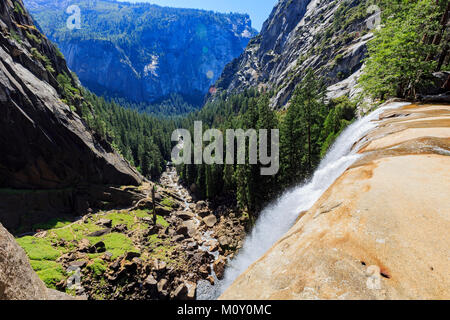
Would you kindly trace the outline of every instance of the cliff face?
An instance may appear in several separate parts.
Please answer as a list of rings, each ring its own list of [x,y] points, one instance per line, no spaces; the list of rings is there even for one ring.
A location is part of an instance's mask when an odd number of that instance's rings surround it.
[[[22,206],[27,205],[24,196],[10,208],[6,203],[15,195],[17,201],[17,192],[3,188],[26,189],[63,189],[91,185],[139,185],[142,180],[141,176],[120,156],[111,147],[106,141],[100,139],[89,129],[79,115],[79,107],[83,102],[64,60],[54,47],[35,27],[32,20],[26,12],[21,1],[1,1],[0,6],[0,147],[2,151],[0,158],[0,195],[3,200],[0,206],[0,217],[2,222]],[[64,208],[75,207],[76,195],[59,194],[56,198],[44,198],[35,207],[44,202],[64,204]],[[75,93],[70,108],[63,100],[63,91],[60,78],[64,75]],[[13,227],[7,222],[7,227]]]
[[[312,0],[281,0],[273,10],[268,20],[264,23],[261,33],[251,41],[242,55],[227,65],[217,84],[219,91],[238,92],[250,87],[257,87],[264,90],[273,90],[275,95],[272,99],[272,105],[276,108],[281,108],[288,102],[296,85],[303,77],[307,68],[311,68],[324,78],[330,86],[342,81],[354,74],[360,69],[367,52],[366,43],[371,38],[366,19],[371,15],[367,13],[367,1],[325,0],[320,1]],[[339,87],[339,95],[349,92],[353,87],[343,89]]]
[[[146,4],[132,4],[106,0],[98,1],[71,1],[25,0],[26,4],[46,35],[59,46],[66,57],[69,66],[79,77],[82,83],[96,93],[127,98],[133,101],[144,101],[151,102],[175,93],[191,97],[195,94],[204,95],[219,76],[226,64],[241,53],[252,36],[256,35],[248,15],[236,14],[221,14],[200,10],[167,8]],[[81,8],[81,29],[68,30],[65,22],[69,16],[65,10],[73,3]]]
[[[340,176],[336,181],[307,212],[300,214],[296,223],[268,252],[235,281],[233,285],[223,294],[222,299],[449,299],[450,293],[448,249],[449,245],[450,211],[449,193],[450,187],[450,121],[448,105],[411,105],[400,109],[385,111],[380,117],[377,128],[371,132],[355,147],[362,157]]]

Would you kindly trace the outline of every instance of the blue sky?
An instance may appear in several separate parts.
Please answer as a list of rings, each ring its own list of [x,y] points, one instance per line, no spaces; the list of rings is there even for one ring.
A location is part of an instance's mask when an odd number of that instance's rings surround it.
[[[252,26],[260,32],[263,22],[267,19],[278,0],[120,0],[118,1],[135,2],[147,2],[163,6],[183,8],[193,8],[217,11],[226,13],[231,12],[248,13],[252,20]]]

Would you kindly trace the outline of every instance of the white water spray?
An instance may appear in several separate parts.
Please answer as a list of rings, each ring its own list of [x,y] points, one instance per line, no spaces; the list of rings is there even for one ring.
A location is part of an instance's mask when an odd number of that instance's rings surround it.
[[[251,233],[248,235],[240,252],[230,263],[226,270],[224,279],[213,287],[203,282],[199,283],[199,289],[196,296],[200,300],[218,298],[234,281],[240,275],[253,263],[266,253],[279,238],[280,238],[292,227],[300,212],[310,209],[321,196],[347,168],[360,157],[352,147],[377,125],[374,121],[378,119],[380,114],[387,109],[393,109],[409,104],[407,103],[392,103],[376,110],[367,116],[353,123],[340,135],[318,167],[310,181],[287,192],[263,210]]]

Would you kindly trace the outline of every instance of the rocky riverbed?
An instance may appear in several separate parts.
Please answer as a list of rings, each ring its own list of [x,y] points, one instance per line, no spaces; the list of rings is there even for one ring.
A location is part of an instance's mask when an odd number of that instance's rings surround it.
[[[212,284],[223,276],[226,263],[242,245],[248,218],[244,216],[238,216],[234,210],[223,207],[214,208],[206,201],[194,201],[187,190],[179,184],[175,169],[169,169],[162,176],[155,195],[157,222],[153,223],[151,193],[152,183],[147,183],[141,186],[139,191],[148,196],[128,209],[86,214],[77,222],[54,220],[33,236],[28,236],[16,239],[26,252],[33,268],[48,287],[56,289],[89,299],[197,299],[197,285],[202,279]]]

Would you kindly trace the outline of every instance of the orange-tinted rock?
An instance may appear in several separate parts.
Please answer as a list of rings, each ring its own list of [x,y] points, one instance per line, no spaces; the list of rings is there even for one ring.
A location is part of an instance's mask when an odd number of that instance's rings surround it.
[[[379,154],[374,158],[368,155],[347,170],[271,249],[234,282],[232,286],[222,295],[221,299],[450,299],[450,261],[449,256],[450,200],[450,135],[447,129],[437,124],[436,128],[431,127],[429,118],[433,116],[425,107],[407,108],[411,115],[398,119],[381,121],[378,129],[368,134],[371,138],[369,144],[371,150]],[[442,111],[440,123],[444,123],[449,119],[448,106],[434,106],[434,114],[437,109]],[[440,137],[440,147],[421,148],[435,136]],[[420,148],[409,148],[409,154],[396,151],[402,148],[402,144],[421,146]],[[412,123],[415,128],[424,127],[418,131],[407,131]],[[386,135],[381,133],[398,130],[398,134]],[[417,120],[408,123],[413,117]]]

